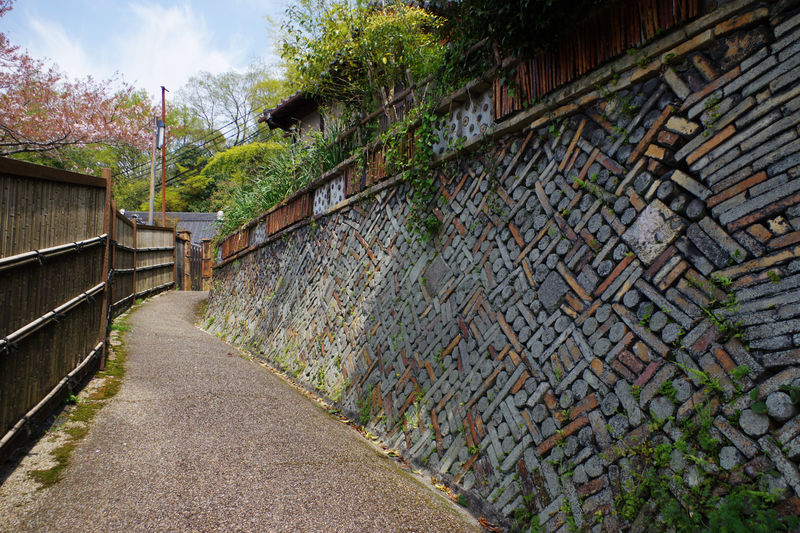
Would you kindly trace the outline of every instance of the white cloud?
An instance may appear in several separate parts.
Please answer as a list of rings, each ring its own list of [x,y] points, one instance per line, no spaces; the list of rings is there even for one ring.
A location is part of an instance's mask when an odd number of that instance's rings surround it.
[[[174,92],[187,81],[189,77],[202,70],[217,73],[232,70],[240,70],[246,67],[246,50],[243,44],[229,45],[229,49],[217,49],[212,42],[213,37],[203,16],[197,14],[186,4],[168,8],[149,3],[134,3],[129,6],[133,17],[128,26],[133,29],[116,39],[114,44],[119,51],[118,59],[121,70],[129,81],[153,94],[158,93],[161,84]]]
[[[59,69],[73,78],[91,75],[96,78],[107,76],[108,72],[99,73],[86,53],[79,43],[69,38],[63,26],[56,22],[35,18],[31,18],[28,22],[29,29],[35,35],[34,44],[29,50],[33,57],[50,60],[58,65]]]
[[[90,75],[96,79],[108,79],[118,72],[125,80],[138,88],[145,89],[156,101],[160,101],[160,86],[164,85],[172,92],[177,91],[193,75],[201,71],[217,73],[233,70],[244,71],[255,58],[247,49],[253,44],[251,37],[243,33],[231,32],[215,35],[203,15],[186,2],[168,7],[145,1],[135,1],[119,7],[118,12],[126,16],[121,20],[107,21],[101,35],[92,36],[80,31],[68,32],[69,26],[57,21],[30,15],[25,23],[33,38],[28,40],[28,48],[33,57],[46,58],[57,64],[60,70],[73,79]]]

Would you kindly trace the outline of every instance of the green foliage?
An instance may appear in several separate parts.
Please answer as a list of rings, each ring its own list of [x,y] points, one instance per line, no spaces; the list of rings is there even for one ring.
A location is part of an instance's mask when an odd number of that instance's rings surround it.
[[[641,319],[640,318],[639,324],[643,326],[647,326],[652,315],[654,310],[654,307],[652,303],[649,303],[645,309]]]
[[[741,381],[745,377],[752,373],[752,371],[750,367],[744,365],[740,365],[732,370],[731,375],[734,380]]]
[[[106,368],[96,374],[96,387],[89,391],[84,391],[84,398],[79,398],[74,394],[70,394],[65,401],[68,407],[58,417],[58,422],[63,424],[63,431],[68,437],[63,443],[53,449],[49,454],[54,464],[47,468],[33,470],[28,473],[29,477],[39,484],[39,489],[54,485],[62,479],[64,471],[70,463],[71,456],[83,438],[88,434],[91,422],[99,411],[115,396],[121,387],[125,372],[125,363],[127,359],[127,353],[123,344],[114,348],[115,357],[107,359]],[[130,329],[126,324],[126,318],[118,318],[113,324],[115,330],[124,332]]]
[[[254,115],[258,110],[277,104],[283,97],[288,96],[286,84],[280,79],[266,66],[255,63],[245,72],[229,71],[215,74],[205,71],[192,76],[184,87],[177,92],[178,99],[192,115],[194,120],[198,120],[206,131],[225,130],[225,139],[231,145],[243,144],[249,139],[255,128]]]
[[[800,404],[800,388],[791,386],[787,384],[782,384],[779,389],[789,395],[792,402],[796,405]]]
[[[702,282],[691,276],[687,276],[686,280],[692,286],[706,293],[709,298],[708,307],[701,307],[708,319],[718,330],[722,334],[720,342],[725,342],[732,337],[741,339],[743,335],[743,326],[741,321],[734,322],[729,317],[738,311],[740,303],[737,299],[732,288],[733,281],[729,278],[715,274],[709,278],[707,282]],[[727,298],[721,300],[718,295],[721,290]]]
[[[658,394],[668,397],[671,401],[676,402],[677,388],[676,390],[671,380],[667,380],[662,383],[658,390]]]
[[[370,7],[345,0],[323,1],[301,0],[286,10],[286,21],[283,26],[282,56],[286,63],[289,78],[300,88],[321,97],[364,102],[367,96],[380,98],[382,88],[390,95],[398,84],[405,84],[407,69],[416,80],[436,71],[441,63],[443,52],[435,31],[442,24],[442,20],[423,9],[396,2],[382,3],[380,7]]]
[[[525,496],[522,498],[526,505],[518,507],[514,510],[513,517],[514,522],[512,528],[512,532],[537,533],[543,530],[538,515],[533,515],[528,507],[532,501],[533,495]]]
[[[719,452],[722,444],[714,435],[715,400],[710,398],[718,392],[718,384],[703,372],[681,367],[702,382],[707,401],[696,406],[695,410],[676,424],[671,416],[668,422],[672,427],[663,431],[676,441],[671,442],[660,431],[664,424],[650,425],[652,435],[636,445],[631,444],[616,450],[617,456],[625,456],[638,467],[630,471],[631,477],[615,501],[616,512],[626,521],[642,531],[665,531],[745,532],[790,531],[800,523],[797,516],[780,516],[776,510],[777,494],[765,492],[761,478],[751,479],[736,472],[727,473],[719,468]],[[674,396],[674,388],[668,380],[659,388],[659,393],[670,397]],[[672,471],[673,455],[680,454],[683,465]],[[751,400],[758,397],[758,388],[751,391]],[[690,476],[680,470],[693,469],[695,474]],[[737,370],[740,378],[748,374],[743,370]]]
[[[371,400],[373,387],[371,386],[364,391],[363,390],[361,397],[357,399],[356,403],[359,413],[359,422],[361,426],[366,426],[370,420],[372,411]]]
[[[185,180],[179,192],[188,199],[195,199],[197,211],[214,211],[220,209],[224,204],[225,199],[233,188],[245,186],[252,180],[257,180],[266,174],[272,160],[286,147],[282,144],[273,141],[264,143],[253,143],[245,145],[232,147],[215,155],[210,159],[201,173]]]
[[[204,168],[217,154],[249,142],[262,142],[268,140],[266,135],[255,128],[255,112],[274,105],[287,95],[287,83],[262,65],[254,64],[244,73],[231,72],[216,74],[202,72],[193,77],[168,101],[166,121],[167,127],[167,211],[217,211],[226,196],[225,186],[217,193],[218,186],[231,181],[204,172]],[[150,171],[150,150],[134,150],[129,147],[115,146],[92,152],[97,156],[102,155],[104,166],[110,166],[114,173],[114,195],[118,208],[146,210],[148,206]],[[161,181],[160,157],[157,156],[156,171],[157,183]],[[158,190],[155,200],[160,210],[161,195]]]
[[[730,531],[751,532],[759,532],[788,531],[792,524],[796,525],[798,521],[797,517],[789,517],[783,520],[772,507],[774,496],[767,492],[741,488],[735,490],[716,507],[709,510],[708,519],[708,530],[724,532]]]
[[[405,120],[397,124],[383,136],[387,165],[391,172],[401,174],[405,182],[410,185],[409,201],[411,212],[409,222],[411,229],[425,242],[437,234],[441,226],[441,221],[432,213],[431,209],[437,198],[439,189],[437,177],[431,165],[434,157],[433,146],[436,141],[435,125],[437,118],[429,106],[421,106]]]

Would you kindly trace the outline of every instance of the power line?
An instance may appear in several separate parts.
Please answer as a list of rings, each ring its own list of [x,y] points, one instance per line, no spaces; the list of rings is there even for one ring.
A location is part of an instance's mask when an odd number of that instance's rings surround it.
[[[235,123],[234,121],[222,126],[218,131],[208,133],[199,139],[199,141],[207,140],[201,144],[192,147],[201,148],[214,141],[219,139],[221,137],[225,137],[236,128],[232,128],[226,132],[222,132],[225,128]],[[116,177],[124,174],[126,177],[130,177],[131,173],[136,170],[149,165],[149,162],[145,162],[122,171],[118,172],[113,176]],[[178,155],[177,152],[172,152],[168,158],[172,163]],[[140,177],[144,174],[139,174],[135,177]]]
[[[233,146],[241,145],[255,137],[260,131],[256,125],[256,129],[254,133],[239,140],[239,142],[234,144]],[[175,164],[182,154],[174,151],[167,159],[167,165]],[[146,170],[137,174],[125,176],[128,178],[135,181],[142,178],[146,177],[148,171]],[[199,148],[213,141],[213,138],[202,145],[197,146],[193,146],[193,148]],[[225,135],[221,133],[216,136],[217,137],[218,138]]]
[[[183,175],[191,172],[201,170],[201,166],[202,167],[206,165],[197,165],[197,166],[183,171],[170,178],[167,183],[172,184],[184,180],[179,180],[178,178]],[[250,141],[257,137],[262,131],[258,130],[242,139],[241,142],[233,146],[240,146],[246,144]],[[267,138],[271,138],[272,134]]]
[[[177,179],[183,175],[191,172],[199,170],[206,165],[198,165],[192,168],[189,168],[173,176],[167,180],[167,185],[171,185],[182,180]],[[240,146],[245,144],[249,141],[255,138],[262,131],[256,130],[255,132],[247,136],[241,140],[241,142],[233,146]],[[271,138],[272,134],[267,138]]]
[[[197,148],[201,148],[212,142],[217,141],[222,137],[226,137],[235,130],[239,130],[247,127],[247,120],[240,125],[238,118],[219,127],[217,130],[208,132],[193,142],[206,141],[192,147]],[[118,172],[112,176],[116,177],[123,174],[129,177],[132,172],[136,170],[149,165],[147,161],[128,169]],[[177,152],[173,152],[168,157],[172,163],[177,155]],[[139,174],[137,177],[143,176],[145,174]],[[243,143],[241,141],[233,145]],[[224,131],[227,127],[228,131]],[[257,123],[256,128],[258,127]]]
[[[182,181],[180,177],[191,172],[196,172],[206,165],[202,164],[185,170],[167,179],[165,184],[168,186],[173,185]],[[242,139],[239,143],[233,146],[240,146],[245,144],[258,136],[263,130],[255,129],[257,130]],[[276,132],[272,131],[267,139],[270,139]],[[160,190],[160,184],[156,184],[156,190]]]
[[[207,139],[213,139],[217,138],[221,135],[226,135],[234,130],[232,129],[227,132],[223,133],[223,130],[228,127],[235,124],[235,120],[221,126],[216,130],[207,132],[196,141],[203,141]],[[146,163],[142,163],[142,164],[132,167],[125,172],[126,173],[137,168],[148,165]],[[118,172],[116,176],[124,172]],[[207,142],[201,144],[203,145],[207,144],[208,140]]]
[[[171,185],[184,180],[179,180],[178,178],[188,173],[195,172],[200,170],[207,164],[203,163],[187,169],[169,178],[166,183],[167,185]],[[237,144],[232,146],[240,146],[248,142],[253,139],[257,136],[259,132],[258,131],[244,138]],[[160,190],[160,184],[157,183],[156,190]]]

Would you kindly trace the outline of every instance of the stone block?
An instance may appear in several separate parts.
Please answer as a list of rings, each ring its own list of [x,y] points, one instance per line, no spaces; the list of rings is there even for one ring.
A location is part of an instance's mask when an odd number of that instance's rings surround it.
[[[719,23],[714,29],[714,33],[717,38],[731,32],[754,24],[768,17],[769,15],[769,8],[763,7],[752,11],[732,18]]]
[[[539,287],[537,292],[538,298],[542,305],[551,313],[560,305],[562,299],[568,290],[568,286],[562,277],[556,272],[550,272]]]
[[[767,396],[766,403],[768,410],[768,415],[772,418],[780,422],[785,422],[797,414],[797,409],[794,405],[789,395],[781,391],[776,391]]]
[[[691,224],[687,230],[686,234],[690,241],[718,268],[722,268],[726,266],[729,257],[728,253],[713,240],[696,224]]]
[[[771,441],[769,437],[763,437],[758,440],[759,444],[773,462],[776,468],[781,474],[786,482],[791,486],[797,496],[800,496],[800,474],[797,466],[786,458],[778,447]]]
[[[665,128],[668,130],[679,134],[685,137],[694,137],[695,134],[699,132],[701,126],[695,122],[690,121],[681,117],[673,116],[666,121]]]
[[[644,264],[649,265],[679,236],[685,225],[682,219],[673,212],[659,200],[653,200],[640,214],[634,223],[622,236],[623,240],[629,245],[636,255]]]
[[[711,191],[699,182],[680,170],[674,170],[669,176],[670,179],[701,200],[705,200],[711,195]]]

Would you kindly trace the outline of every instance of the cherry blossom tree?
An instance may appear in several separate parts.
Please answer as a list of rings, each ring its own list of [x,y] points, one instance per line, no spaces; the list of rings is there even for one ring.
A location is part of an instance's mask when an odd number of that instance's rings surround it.
[[[32,57],[12,44],[4,33],[0,32],[0,154],[49,153],[67,148],[94,145],[114,146],[123,145],[144,149],[150,142],[150,118],[154,114],[151,102],[118,77],[99,82],[90,77],[75,81],[68,79],[53,66]],[[0,18],[13,7],[13,0],[0,0]]]

